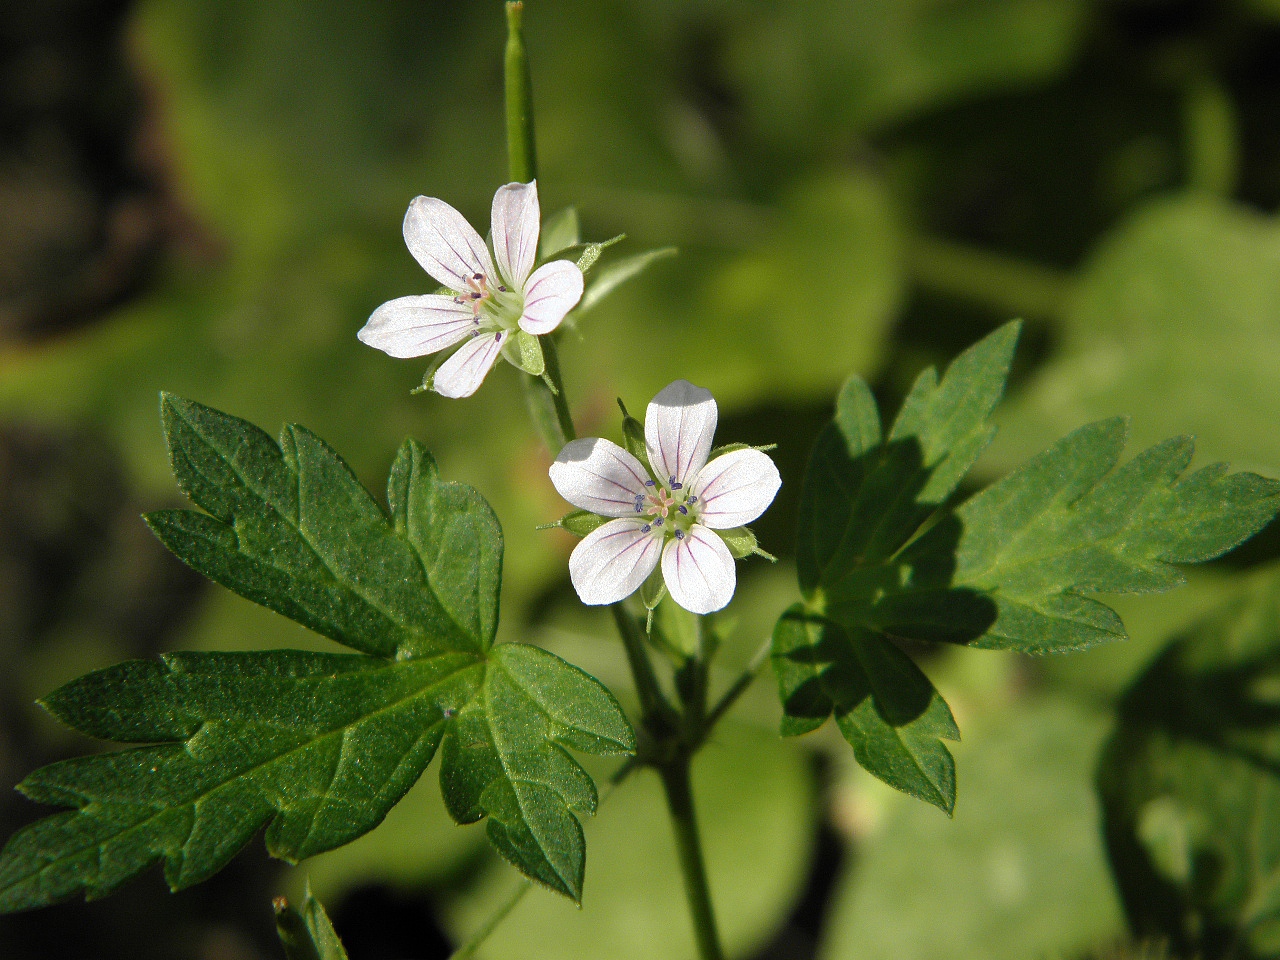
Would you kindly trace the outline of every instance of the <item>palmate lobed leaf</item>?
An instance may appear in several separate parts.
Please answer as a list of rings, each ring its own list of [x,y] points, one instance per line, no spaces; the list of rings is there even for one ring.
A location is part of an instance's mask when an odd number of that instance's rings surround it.
[[[607,755],[634,751],[634,733],[612,694],[587,674],[538,648],[513,643],[493,647],[501,563],[501,531],[489,506],[468,486],[441,481],[429,453],[407,441],[390,472],[388,519],[333,450],[300,426],[287,427],[279,447],[254,426],[188,401],[164,397],[163,412],[174,465],[181,487],[210,515],[170,510],[147,519],[177,556],[230,588],[361,651],[361,655],[290,652],[167,654],[161,661],[131,661],[83,677],[52,693],[42,704],[67,725],[100,739],[149,745],[57,763],[32,773],[18,788],[35,801],[78,808],[40,821],[16,834],[0,855],[0,911],[43,906],[82,890],[89,898],[103,896],[159,858],[175,891],[216,873],[264,824],[269,852],[292,862],[341,845],[372,829],[415,782],[443,742],[441,782],[450,811],[461,824],[488,817],[488,834],[500,853],[530,877],[578,901],[581,895],[586,850],[576,812],[595,812],[596,787],[565,748]]]
[[[886,438],[874,400],[865,382],[852,378],[840,394],[834,421],[818,438],[802,491],[797,564],[804,604],[783,615],[775,631],[773,657],[786,716],[784,734],[815,728],[833,713],[863,766],[892,785],[950,811],[954,802],[954,771],[943,741],[959,735],[945,704],[892,639],[936,640],[1038,653],[1073,650],[1125,635],[1115,611],[1086,594],[1164,591],[1183,582],[1176,565],[1215,558],[1266,525],[1280,508],[1280,483],[1248,473],[1229,474],[1220,463],[1184,476],[1194,449],[1189,437],[1160,443],[1120,466],[1127,425],[1120,418],[1085,426],[956,508],[947,503],[994,432],[988,417],[1002,394],[1019,328],[1009,323],[957,357],[940,382],[931,369],[920,375]]]

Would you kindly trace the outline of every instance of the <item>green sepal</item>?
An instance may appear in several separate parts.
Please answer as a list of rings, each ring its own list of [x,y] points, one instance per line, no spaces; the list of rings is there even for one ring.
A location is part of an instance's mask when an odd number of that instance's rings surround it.
[[[516,356],[518,366],[527,373],[533,376],[541,377],[544,373],[546,368],[542,347],[539,337],[519,328],[514,334],[513,339],[515,345],[512,351]]]
[[[708,462],[726,454],[748,449],[766,453],[776,450],[777,444],[754,445],[738,442],[736,442],[715,447],[711,451],[708,457]]]
[[[743,526],[730,529],[715,531],[725,543],[735,559],[741,559],[759,552],[757,540],[753,532],[747,527]]]
[[[617,397],[617,402],[623,416],[623,446],[630,453],[653,475],[653,471],[650,465],[644,427],[642,423],[630,415],[622,399]]]
[[[538,526],[536,529],[543,530],[558,528],[562,528],[579,537],[585,537],[603,524],[608,522],[609,518],[584,510],[575,510],[556,521]]]
[[[424,374],[421,384],[410,391],[411,395],[416,395],[428,392],[434,389],[434,379],[438,371],[450,354],[441,351],[435,355]]]
[[[701,629],[698,615],[686,610],[669,597],[666,602],[660,604],[655,611],[653,632],[662,646],[674,654],[677,662],[699,654],[701,645]]]
[[[576,257],[576,265],[585,276],[599,259],[604,250],[625,239],[626,234],[621,234],[601,242],[581,243],[568,247],[560,251],[555,259],[572,259]]]

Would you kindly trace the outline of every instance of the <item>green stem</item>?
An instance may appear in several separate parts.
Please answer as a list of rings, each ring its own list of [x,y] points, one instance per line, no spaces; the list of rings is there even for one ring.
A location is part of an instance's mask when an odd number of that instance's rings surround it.
[[[527,183],[536,179],[537,173],[530,72],[524,42],[522,25],[523,1],[506,2],[506,14],[508,26],[508,37],[505,55],[505,95],[509,174],[512,181]]]
[[[720,944],[705,868],[690,783],[690,756],[682,753],[676,760],[659,768],[673,825],[678,856],[684,880],[684,885],[693,923],[695,937],[701,960],[724,960],[724,954]]]
[[[629,662],[641,708],[643,723],[650,732],[659,736],[667,734],[672,710],[661,688],[649,657],[637,622],[621,602],[610,607]]]
[[[1039,319],[1053,319],[1061,313],[1071,291],[1070,276],[1052,268],[956,243],[942,238],[921,234],[915,238],[910,253],[910,267],[914,281],[928,289],[988,306],[1003,314]]]
[[[709,732],[737,700],[751,685],[772,648],[772,638],[765,640],[752,657],[742,673],[720,698],[708,713],[705,726]]]
[[[566,442],[576,438],[576,432],[567,400],[555,342],[550,335],[539,336],[544,356],[545,368],[544,378],[546,383],[553,387],[550,391],[558,424]]]

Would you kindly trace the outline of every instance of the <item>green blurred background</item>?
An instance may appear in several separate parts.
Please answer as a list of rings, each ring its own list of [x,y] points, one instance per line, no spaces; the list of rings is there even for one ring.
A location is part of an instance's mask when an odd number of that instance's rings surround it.
[[[675,243],[681,250],[579,317],[560,349],[580,433],[618,436],[615,396],[635,410],[677,376],[713,389],[721,404],[720,442],[776,443],[784,490],[756,531],[782,562],[744,564],[721,682],[746,660],[795,593],[790,530],[807,450],[842,379],[858,372],[893,406],[915,375],[1015,315],[1028,321],[998,439],[977,470],[989,480],[1086,420],[1129,413],[1134,446],[1185,432],[1199,437],[1199,458],[1280,474],[1280,15],[1272,0],[527,0],[525,20],[533,71],[543,212],[576,204],[588,240],[627,233],[621,254]],[[501,637],[541,643],[597,675],[627,699],[628,677],[606,622],[575,603],[566,574],[569,536],[533,530],[565,509],[545,478],[549,457],[529,428],[516,374],[504,365],[465,403],[412,395],[426,362],[393,360],[356,342],[355,332],[381,301],[434,288],[403,247],[399,221],[414,194],[444,197],[483,230],[493,189],[504,181],[500,0],[366,3],[275,0],[10,1],[0,7],[0,778],[0,833],[47,813],[6,789],[34,767],[87,747],[42,714],[32,700],[85,671],[169,648],[324,647],[299,627],[199,580],[153,542],[138,514],[178,503],[158,425],[157,393],[164,388],[275,429],[299,421],[328,439],[378,491],[400,439],[411,434],[494,504],[507,536]],[[781,742],[771,677],[763,677],[699,759],[697,786],[717,906],[730,952],[759,960],[1118,957],[1129,937],[1157,934],[1216,956],[1280,956],[1280,687],[1274,681],[1273,530],[1166,597],[1124,600],[1129,642],[1051,660],[953,649],[912,649],[951,703],[963,730],[955,820],[863,775],[833,731]],[[448,823],[431,770],[381,828],[347,848],[288,869],[253,845],[213,882],[169,896],[155,870],[106,901],[0,919],[0,957],[245,960],[275,956],[269,897],[313,883],[356,960],[443,957],[503,902],[517,878],[487,850],[481,830]],[[591,824],[583,910],[535,890],[480,950],[484,958],[686,958],[694,953],[657,782],[641,774],[610,795]],[[1237,799],[1199,803],[1177,785],[1147,789],[1176,764],[1153,746],[1165,730],[1126,689],[1172,637],[1205,638],[1214,664],[1248,646],[1246,689],[1201,693],[1266,708],[1230,721],[1252,735]],[[1194,854],[1200,835],[1234,838],[1246,821],[1252,831],[1209,879]],[[1205,901],[1190,933],[1148,908],[1172,891]],[[1116,729],[1103,777],[1108,829],[1094,779],[1101,748]],[[1216,752],[1187,782],[1222,777]]]

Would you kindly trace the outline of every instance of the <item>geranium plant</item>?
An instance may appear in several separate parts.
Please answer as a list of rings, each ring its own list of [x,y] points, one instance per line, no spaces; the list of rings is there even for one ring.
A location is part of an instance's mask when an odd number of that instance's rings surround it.
[[[584,605],[609,605],[639,704],[630,715],[604,683],[536,645],[496,642],[504,544],[499,520],[479,491],[440,473],[429,451],[410,439],[398,450],[383,501],[362,487],[338,453],[303,426],[287,425],[278,441],[243,419],[166,394],[160,412],[176,483],[197,508],[149,513],[149,528],[182,561],[219,584],[332,640],[348,652],[175,653],[100,669],[53,691],[40,703],[73,730],[129,748],[63,761],[32,772],[18,787],[28,798],[64,809],[16,833],[0,856],[0,910],[27,910],[77,895],[101,898],[158,861],[172,890],[191,887],[223,867],[262,827],[270,854],[296,863],[374,830],[439,753],[439,783],[448,811],[460,825],[482,821],[493,848],[527,878],[577,902],[591,883],[582,822],[600,803],[597,785],[574,754],[622,756],[617,782],[641,767],[656,771],[665,790],[696,943],[703,960],[722,958],[689,774],[700,750],[768,658],[776,675],[784,736],[811,733],[832,717],[860,765],[888,785],[950,813],[956,802],[956,764],[946,744],[961,734],[951,709],[910,653],[914,641],[1041,653],[1070,652],[1123,637],[1121,618],[1096,595],[1164,591],[1181,583],[1180,567],[1216,558],[1264,527],[1280,509],[1280,482],[1214,465],[1188,473],[1192,442],[1175,438],[1125,458],[1126,423],[1109,419],[1080,428],[986,489],[964,492],[962,483],[994,433],[991,416],[1004,391],[1021,326],[1010,322],[960,354],[943,374],[922,372],[893,421],[885,422],[865,381],[849,378],[801,476],[781,476],[768,451],[716,436],[718,409],[711,392],[679,379],[651,398],[642,424],[624,412],[615,438],[578,438],[553,337],[597,283],[596,265],[610,243],[570,243],[539,263],[540,212],[528,72],[518,3],[508,3],[507,104],[510,183],[496,186],[488,241],[444,200],[421,196],[410,203],[403,230],[408,250],[443,290],[386,301],[359,331],[360,341],[401,359],[453,352],[426,373],[424,403],[465,403],[503,356],[525,382],[534,428],[553,458],[547,482],[576,510],[550,523],[582,537],[569,559],[569,580]],[[717,614],[732,607],[739,564],[771,558],[750,529],[785,483],[801,489],[796,544],[798,591],[757,658],[730,684],[713,684]],[[301,909],[276,903],[281,940],[292,958],[345,955],[319,904],[309,896]],[[690,618],[653,617],[663,604],[674,604]]]

